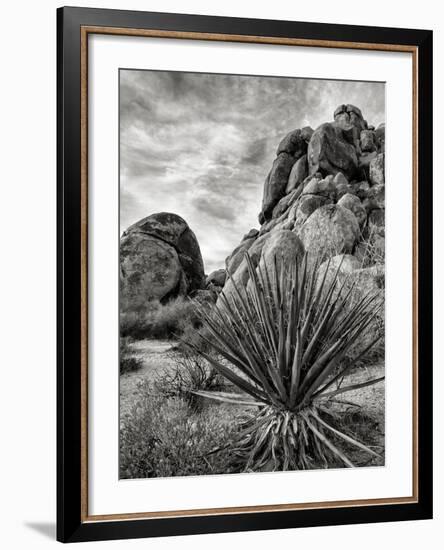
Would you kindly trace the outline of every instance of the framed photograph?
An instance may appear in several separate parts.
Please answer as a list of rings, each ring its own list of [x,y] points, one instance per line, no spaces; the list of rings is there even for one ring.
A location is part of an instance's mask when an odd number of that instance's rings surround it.
[[[432,31],[79,8],[58,9],[58,540],[67,542],[421,519],[432,518]]]

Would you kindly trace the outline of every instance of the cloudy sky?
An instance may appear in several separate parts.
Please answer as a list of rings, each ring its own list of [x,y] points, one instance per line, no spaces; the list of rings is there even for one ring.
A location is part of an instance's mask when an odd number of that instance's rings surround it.
[[[324,122],[332,120],[334,109],[340,104],[351,103],[359,107],[367,121],[375,126],[384,121],[384,84],[378,83],[312,80],[285,78],[127,70],[120,70],[120,167],[121,231],[140,219],[156,212],[173,212],[183,217],[195,233],[200,245],[207,273],[224,266],[224,260],[250,228],[258,226],[257,217],[261,206],[263,183],[275,156],[275,150],[281,138],[291,130],[308,125],[314,128]]]

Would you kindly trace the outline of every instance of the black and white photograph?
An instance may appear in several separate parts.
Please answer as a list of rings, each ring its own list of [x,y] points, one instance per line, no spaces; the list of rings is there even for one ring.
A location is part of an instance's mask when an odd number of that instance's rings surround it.
[[[385,83],[120,69],[120,157],[120,479],[383,466],[385,442],[384,331],[385,203]]]

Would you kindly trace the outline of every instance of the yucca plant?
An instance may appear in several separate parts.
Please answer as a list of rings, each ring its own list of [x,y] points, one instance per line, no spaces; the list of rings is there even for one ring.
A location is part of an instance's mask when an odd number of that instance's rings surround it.
[[[338,277],[341,265],[332,275],[330,265],[320,274],[318,268],[319,262],[309,260],[306,254],[300,262],[295,258],[289,262],[275,256],[269,267],[263,261],[256,269],[247,253],[249,284],[243,287],[231,276],[229,292],[222,292],[216,306],[210,311],[200,310],[200,315],[210,337],[203,337],[215,353],[195,349],[239,390],[235,393],[199,391],[199,395],[229,403],[254,407],[239,427],[239,436],[231,445],[233,464],[243,471],[303,469],[322,464],[325,468],[339,460],[347,466],[354,466],[340,442],[357,447],[373,455],[379,456],[376,452],[339,429],[340,424],[325,405],[325,401],[341,393],[378,382],[384,378],[370,380],[364,383],[341,387],[337,384],[354,364],[367,354],[380,337],[376,337],[362,350],[353,354],[357,341],[370,326],[382,305],[378,296],[368,294],[352,304],[350,300],[354,287],[345,280],[340,284]]]

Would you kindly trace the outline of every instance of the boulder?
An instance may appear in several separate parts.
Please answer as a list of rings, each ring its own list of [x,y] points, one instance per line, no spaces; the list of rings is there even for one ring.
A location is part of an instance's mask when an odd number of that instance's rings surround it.
[[[265,243],[263,247],[261,257],[259,263],[259,268],[267,269],[270,274],[273,266],[275,256],[280,264],[281,261],[286,270],[291,265],[291,261],[296,257],[300,263],[304,253],[304,248],[302,243],[298,236],[294,232],[286,230],[280,230],[272,233],[270,237]]]
[[[280,217],[276,219],[271,219],[263,224],[259,232],[259,237],[267,233],[273,229],[282,221]]]
[[[314,131],[310,126],[306,126],[301,129],[301,136],[307,144],[308,144]]]
[[[286,153],[294,156],[296,160],[306,153],[307,147],[307,143],[305,138],[307,137],[306,128],[304,130],[304,138],[302,131],[298,129],[292,131],[285,136],[279,144],[276,153],[278,157],[282,153]]]
[[[350,277],[350,283],[354,284],[360,296],[372,293],[379,294],[384,291],[385,283],[385,270],[384,265],[378,264],[370,267],[358,269],[353,272]]]
[[[232,281],[239,286],[246,287],[249,278],[247,261],[245,257],[245,251],[242,251],[242,258],[236,269],[232,271],[228,271],[230,275],[227,279],[222,291],[228,298],[234,290]],[[254,267],[256,267],[259,263],[263,248],[265,244],[271,236],[270,232],[258,237],[256,241],[252,244],[248,250],[249,256]],[[279,235],[279,232],[275,233]]]
[[[355,194],[348,182],[347,178],[339,171],[334,178],[333,182],[336,192],[336,199],[339,200],[343,196],[348,193]]]
[[[299,196],[302,190],[298,188],[282,198],[274,208],[272,214],[272,218],[274,219],[278,218],[283,215],[293,203]]]
[[[139,303],[144,300],[155,300],[162,301],[166,298],[176,296],[185,295],[187,290],[183,272],[178,255],[174,247],[157,238],[142,234],[132,233],[122,237],[120,245],[120,285],[123,301],[129,305],[133,303]]]
[[[350,143],[346,139],[343,131],[340,127],[330,123],[325,123],[318,127],[313,134],[308,146],[308,152],[307,152],[310,175],[320,171],[324,175],[336,175],[339,171],[348,178],[353,179],[357,173],[358,167],[358,159],[355,147]]]
[[[385,150],[385,123],[381,123],[377,128],[375,132],[375,135],[379,150],[382,154]]]
[[[312,256],[332,256],[343,253],[351,253],[360,234],[359,224],[355,216],[350,210],[339,205],[324,205],[317,209],[307,220],[303,225],[299,233],[301,239],[307,252],[310,252]]]
[[[319,173],[316,173],[313,177],[309,177],[305,180],[303,184],[302,195],[313,195],[318,194],[319,190],[319,182],[321,181],[322,177]]]
[[[360,147],[362,152],[372,152],[377,150],[377,146],[375,138],[375,132],[368,130],[362,130],[360,136]]]
[[[305,154],[300,158],[299,158],[293,166],[291,170],[285,192],[287,194],[298,188],[298,187],[305,179],[308,175],[308,168],[307,155]]]
[[[348,193],[341,197],[337,204],[344,207],[349,209],[355,216],[361,228],[363,227],[367,219],[367,214],[366,210],[363,206],[360,199],[355,195]]]
[[[169,213],[158,213],[143,219],[129,227],[122,235],[120,243],[120,280],[122,295],[125,299],[134,300],[138,299],[166,301],[170,298],[187,294],[204,286],[204,271],[201,253],[196,237],[187,224],[180,216]]]
[[[248,233],[243,236],[242,241],[244,241],[250,239],[254,239],[258,236],[259,232],[260,231],[252,227]]]
[[[342,172],[338,172],[335,176],[333,182],[336,187],[337,187],[340,185],[348,185],[349,182]]]
[[[369,165],[369,179],[372,185],[384,184],[385,182],[384,170],[385,166],[384,157],[384,153],[380,153],[373,159],[371,161]]]
[[[250,238],[242,241],[225,260],[226,270],[231,275],[235,272],[242,261],[244,257],[245,251],[249,250],[252,244],[255,242],[256,238]]]
[[[208,287],[208,285],[213,285],[221,287],[223,287],[225,283],[226,279],[226,270],[224,269],[219,269],[212,272],[207,276],[206,281],[206,287]]]
[[[264,186],[262,209],[259,219],[261,224],[266,220],[270,219],[274,207],[284,195],[287,185],[290,172],[296,159],[290,154],[286,152],[281,152],[273,163],[272,169],[266,179]]]
[[[270,237],[271,233],[269,232],[257,238],[255,242],[246,250],[242,250],[242,253],[238,264],[235,269],[227,270],[234,280],[246,284],[248,277],[248,272],[247,263],[245,259],[245,253],[248,249],[248,253],[253,264],[257,267],[264,245]],[[229,283],[229,278],[226,282],[224,289]]]
[[[303,195],[299,200],[292,208],[290,212],[288,217],[293,220],[294,226],[296,233],[300,228],[312,214],[316,210],[327,203],[328,199],[320,195]]]
[[[361,110],[357,107],[351,104],[347,104],[338,106],[334,112],[334,117],[335,123],[344,127],[353,126],[360,132],[363,130],[367,129],[367,124],[363,117]]]
[[[334,175],[328,175],[318,183],[318,194],[334,201],[336,198],[336,187],[334,183]]]

